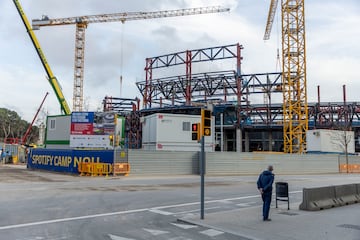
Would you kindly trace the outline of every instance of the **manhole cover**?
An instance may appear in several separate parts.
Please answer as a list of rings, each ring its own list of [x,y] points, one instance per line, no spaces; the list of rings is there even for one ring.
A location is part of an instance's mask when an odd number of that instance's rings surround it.
[[[341,224],[343,225],[338,225],[338,227],[347,228],[351,229],[360,230],[360,225],[345,224]]]
[[[279,214],[288,215],[289,216],[293,216],[298,215],[298,213],[290,212],[279,212]]]

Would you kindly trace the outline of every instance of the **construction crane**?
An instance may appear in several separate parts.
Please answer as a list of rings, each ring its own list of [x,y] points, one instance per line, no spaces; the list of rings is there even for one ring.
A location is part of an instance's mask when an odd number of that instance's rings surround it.
[[[283,103],[283,127],[284,149],[284,153],[304,153],[306,150],[306,132],[308,129],[308,112],[307,93],[306,70],[305,28],[304,0],[281,0],[281,7],[282,31],[282,81]],[[271,0],[265,32],[264,36],[264,40],[269,39],[274,18],[277,6],[278,0]]]
[[[43,52],[42,51],[38,40],[32,29],[30,24],[25,14],[19,1],[17,0],[13,0],[13,1],[22,20],[25,26],[29,36],[34,46],[43,66],[47,74],[48,80],[53,89],[60,104],[61,110],[64,114],[68,115],[71,114],[70,108],[69,107],[62,92],[61,88],[48,63]]]
[[[171,17],[184,16],[200,14],[217,13],[231,10],[228,8],[224,8],[217,6],[211,6],[213,7],[191,8],[187,9],[173,10],[149,12],[129,12],[109,14],[92,15],[76,17],[58,18],[51,19],[44,15],[41,20],[35,18],[32,22],[33,29],[40,29],[40,27],[49,26],[69,25],[74,24],[76,25],[75,52],[74,77],[73,100],[73,111],[82,111],[83,105],[83,89],[84,67],[85,36],[85,30],[90,23],[119,22],[125,23],[126,21],[148,19]]]

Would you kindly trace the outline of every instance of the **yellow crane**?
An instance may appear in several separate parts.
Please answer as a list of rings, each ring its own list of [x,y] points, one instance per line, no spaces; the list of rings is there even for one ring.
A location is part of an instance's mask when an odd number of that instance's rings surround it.
[[[284,149],[284,153],[304,153],[306,150],[306,132],[308,129],[308,112],[307,93],[306,70],[305,26],[304,0],[281,0],[282,40],[282,81],[283,103],[283,127]],[[264,40],[269,39],[272,26],[276,10],[278,4],[278,0],[271,0],[265,32],[264,36]]]
[[[41,27],[48,26],[69,25],[76,24],[75,53],[74,76],[73,99],[73,111],[82,111],[83,105],[83,89],[84,67],[85,36],[85,30],[90,23],[119,22],[125,23],[127,21],[134,20],[149,19],[171,17],[184,16],[200,14],[217,13],[231,10],[228,8],[223,8],[219,6],[210,6],[212,7],[190,8],[186,9],[172,10],[149,12],[129,12],[109,14],[92,15],[75,17],[61,18],[57,18],[51,19],[44,15],[41,20],[35,18],[32,22],[33,29],[37,31]]]
[[[47,61],[38,41],[36,36],[33,31],[27,17],[26,16],[20,3],[18,0],[13,0],[13,1],[18,12],[24,24],[29,36],[38,55],[45,70],[47,74],[48,80],[53,89],[60,104],[61,110],[64,114],[68,115],[72,113],[71,112],[66,100],[62,92],[62,90]]]

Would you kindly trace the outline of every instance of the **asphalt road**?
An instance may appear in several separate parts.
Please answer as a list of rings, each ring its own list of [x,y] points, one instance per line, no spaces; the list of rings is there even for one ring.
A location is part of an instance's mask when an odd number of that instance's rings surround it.
[[[83,240],[103,239],[110,240],[127,240],[160,239],[184,240],[221,239],[225,240],[240,239],[239,236],[202,226],[193,225],[177,220],[185,216],[199,216],[200,210],[200,176],[163,176],[93,177],[83,177],[44,172],[26,170],[23,166],[8,166],[0,165],[0,240]],[[256,187],[257,176],[234,176],[212,177],[207,176],[205,191],[205,219],[207,214],[241,208],[248,208],[262,205]],[[300,175],[296,176],[276,176],[276,181],[285,181],[289,183],[291,201],[302,202],[302,187],[325,186],[329,181],[341,184],[350,183],[359,179],[358,175]]]

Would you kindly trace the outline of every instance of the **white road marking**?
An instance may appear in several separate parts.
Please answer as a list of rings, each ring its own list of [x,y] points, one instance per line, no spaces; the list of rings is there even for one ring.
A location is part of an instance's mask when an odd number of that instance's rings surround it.
[[[171,240],[193,240],[191,239],[180,236],[178,237],[168,239]]]
[[[136,240],[134,239],[126,238],[114,235],[110,234],[107,235],[112,239],[110,240]]]
[[[180,228],[185,229],[197,228],[199,226],[195,225],[183,224],[174,223],[170,223],[173,225]]]
[[[18,239],[16,240],[42,240],[46,239],[51,240],[57,240],[72,239],[72,235],[65,235],[61,236],[52,236],[49,238],[48,236],[47,238],[39,236],[33,237],[29,237]]]
[[[225,233],[214,229],[210,229],[206,230],[199,233],[212,237],[214,237],[222,234]]]
[[[191,210],[179,212],[172,213],[175,215],[190,213],[194,212],[198,212],[201,210],[199,209],[194,209],[196,210]],[[219,206],[218,207],[214,207],[204,208],[204,210],[218,209],[223,207]]]
[[[150,233],[155,236],[156,236],[169,233],[168,231],[164,231],[152,229],[143,228],[143,230],[144,230]]]
[[[156,210],[179,207],[197,205],[201,203],[199,202],[192,202],[188,203],[178,204],[163,206],[148,208],[136,209],[132,210],[122,211],[106,213],[73,217],[58,219],[49,220],[34,222],[4,226],[0,226],[0,230],[14,229],[19,228],[50,224],[55,223],[67,222],[81,220],[101,217],[112,216],[136,213],[148,211],[156,209]],[[210,203],[214,203],[224,201],[230,201],[248,199],[255,198],[259,198],[259,195],[250,195],[250,196],[222,199],[205,201],[206,204]],[[299,190],[301,191],[297,191],[289,192],[291,194],[296,193],[300,193],[303,191]]]
[[[29,223],[19,224],[4,226],[0,227],[0,230],[4,230],[18,228],[35,226],[56,223],[73,221],[93,218],[110,216],[126,214],[142,212],[150,210],[147,208],[143,208],[145,209],[139,209],[124,211],[108,213],[89,215],[87,215],[69,218],[56,219],[52,220],[33,222]]]
[[[42,237],[31,237],[29,238],[23,238],[18,240],[42,240],[46,238]]]
[[[173,213],[165,211],[160,210],[156,208],[153,208],[148,211],[159,214],[169,216],[167,215],[172,215]]]

